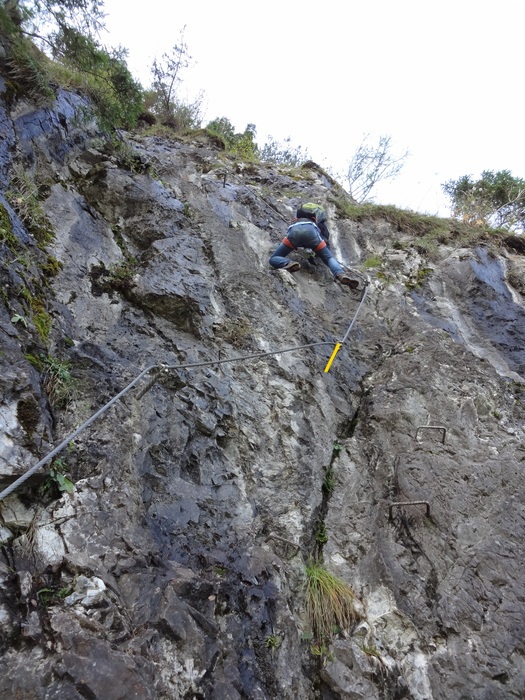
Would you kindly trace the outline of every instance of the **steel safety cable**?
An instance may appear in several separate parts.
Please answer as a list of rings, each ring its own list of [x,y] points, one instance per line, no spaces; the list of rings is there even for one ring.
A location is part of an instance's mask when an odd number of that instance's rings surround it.
[[[85,429],[104,413],[116,402],[126,394],[147,374],[154,370],[167,371],[199,368],[244,361],[266,357],[318,346],[332,345],[334,341],[322,341],[266,352],[245,355],[237,357],[183,364],[177,365],[155,364],[146,368],[121,391],[70,434],[45,457],[17,479],[0,493],[0,501],[7,497],[31,476],[54,457]]]
[[[72,433],[68,436],[45,457],[17,479],[0,493],[0,501],[9,495],[71,442],[76,437],[121,398],[131,390],[145,375],[155,370],[159,373],[163,371],[167,372],[175,370],[192,369],[213,366],[262,358],[286,353],[308,348],[332,345],[334,341],[320,341],[276,350],[243,355],[236,357],[175,365],[155,364],[146,368],[121,391],[83,423]],[[361,309],[367,295],[368,282],[363,289],[362,297],[347,331],[342,340],[337,343],[337,350],[345,343]],[[155,377],[140,395],[139,399],[155,381]],[[331,357],[330,364],[335,355],[335,351]]]

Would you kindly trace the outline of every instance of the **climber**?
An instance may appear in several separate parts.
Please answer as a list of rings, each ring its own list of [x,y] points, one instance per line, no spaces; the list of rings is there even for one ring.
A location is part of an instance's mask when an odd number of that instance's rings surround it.
[[[301,211],[316,215],[316,224],[320,231],[322,238],[326,243],[328,248],[330,248],[330,244],[329,240],[330,234],[327,224],[327,218],[325,210],[319,204],[313,203],[306,203],[301,205]],[[306,260],[307,267],[315,267],[317,263],[317,258],[315,253],[311,249],[307,249],[308,256]]]
[[[322,237],[326,242],[328,247],[330,247],[329,240],[330,235],[327,223],[327,218],[326,213],[322,206],[314,203],[301,204],[300,210],[303,216],[306,214],[315,214],[316,220],[315,222],[320,231]]]
[[[359,282],[345,273],[342,266],[331,254],[327,241],[329,234],[326,224],[326,216],[321,207],[312,203],[308,203],[299,207],[296,214],[296,220],[288,227],[287,234],[270,258],[269,263],[275,269],[284,269],[291,273],[300,269],[300,263],[286,260],[287,256],[294,250],[301,248],[309,249],[327,265],[337,281],[354,289],[359,286]],[[318,215],[321,220],[322,229],[317,222]],[[327,238],[323,238],[322,231],[323,229]]]

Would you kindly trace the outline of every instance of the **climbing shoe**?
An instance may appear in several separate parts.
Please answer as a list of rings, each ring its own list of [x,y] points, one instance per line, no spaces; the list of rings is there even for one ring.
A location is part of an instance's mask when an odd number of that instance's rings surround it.
[[[348,286],[353,289],[357,289],[359,285],[358,280],[353,279],[344,273],[339,273],[341,274],[336,275],[336,279],[342,284]]]
[[[298,271],[301,267],[300,263],[294,261],[290,261],[282,268],[280,268],[286,270],[289,272],[293,272]]]

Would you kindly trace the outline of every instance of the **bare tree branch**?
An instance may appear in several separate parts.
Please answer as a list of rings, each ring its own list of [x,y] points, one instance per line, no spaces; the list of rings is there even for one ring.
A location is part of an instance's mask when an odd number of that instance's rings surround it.
[[[378,182],[395,178],[401,170],[409,154],[408,151],[399,156],[394,156],[391,151],[391,137],[386,135],[380,135],[377,146],[372,146],[367,143],[371,137],[368,133],[363,139],[360,145],[355,152],[349,164],[346,177],[348,182],[350,195],[359,202],[365,201]]]

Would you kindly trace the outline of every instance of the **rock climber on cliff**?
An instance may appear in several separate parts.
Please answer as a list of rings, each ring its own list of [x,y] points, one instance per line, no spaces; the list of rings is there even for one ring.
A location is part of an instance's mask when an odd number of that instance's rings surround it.
[[[330,234],[327,223],[327,216],[325,210],[321,205],[314,203],[306,203],[301,205],[300,209],[304,212],[312,214],[315,214],[316,220],[315,222],[320,231],[322,237],[326,242],[328,247],[330,247],[329,240]]]
[[[296,213],[296,220],[288,227],[286,236],[273,253],[269,261],[270,265],[275,269],[284,269],[290,272],[294,272],[302,268],[299,262],[287,260],[287,256],[294,250],[298,248],[304,248],[312,250],[330,270],[337,281],[354,289],[359,286],[359,282],[345,273],[343,267],[331,254],[328,243],[329,233],[326,221],[326,214],[321,206],[313,203],[301,204]]]

